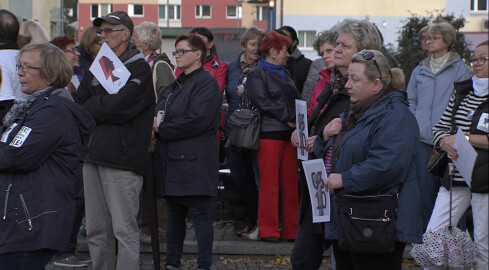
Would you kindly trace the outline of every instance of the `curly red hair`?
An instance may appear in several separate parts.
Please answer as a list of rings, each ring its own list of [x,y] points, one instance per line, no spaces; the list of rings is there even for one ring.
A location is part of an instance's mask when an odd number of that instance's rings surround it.
[[[75,39],[71,37],[67,36],[58,36],[49,42],[62,50],[66,50],[68,46],[72,44],[76,45]]]
[[[290,44],[289,39],[285,36],[275,31],[269,31],[262,39],[260,45],[260,51],[263,56],[268,55],[269,55],[270,50],[273,48],[277,50],[278,51],[282,50],[284,46],[288,47]]]

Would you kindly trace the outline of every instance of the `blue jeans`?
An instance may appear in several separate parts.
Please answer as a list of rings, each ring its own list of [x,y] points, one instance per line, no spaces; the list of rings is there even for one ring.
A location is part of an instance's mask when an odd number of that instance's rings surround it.
[[[230,147],[226,149],[226,154],[230,170],[233,183],[237,188],[239,192],[246,210],[248,225],[256,225],[258,217],[258,191],[259,181],[258,176],[259,176],[257,156],[255,151],[241,151]]]
[[[214,233],[212,222],[212,217],[210,208],[193,208],[168,200],[167,201],[167,249],[166,264],[171,266],[180,267],[186,230],[186,224],[185,220],[188,211],[193,221],[198,248],[198,258],[197,263],[199,268],[204,269],[209,269],[212,264],[212,248]]]
[[[0,254],[0,269],[19,270],[44,270],[46,266],[53,257],[55,251],[50,249],[42,249],[40,250],[8,253],[4,254]]]
[[[85,214],[84,190],[83,183],[83,163],[80,161],[77,171],[74,196],[75,200],[75,214],[73,226],[71,233],[70,241],[66,249],[59,251],[55,254],[55,260],[63,259],[75,254],[77,242],[77,236],[81,226],[83,218]]]

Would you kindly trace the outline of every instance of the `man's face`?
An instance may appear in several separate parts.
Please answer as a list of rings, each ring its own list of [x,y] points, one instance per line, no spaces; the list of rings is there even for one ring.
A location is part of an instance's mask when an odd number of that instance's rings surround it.
[[[130,37],[130,32],[125,26],[121,25],[116,25],[110,24],[105,21],[101,23],[100,30],[100,36],[103,42],[105,42],[117,55],[121,55],[117,52],[122,53],[127,47],[123,47],[127,42]]]

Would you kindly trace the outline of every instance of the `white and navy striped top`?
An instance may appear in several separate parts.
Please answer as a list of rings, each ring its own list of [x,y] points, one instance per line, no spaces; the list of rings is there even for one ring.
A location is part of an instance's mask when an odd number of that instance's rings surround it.
[[[483,97],[479,97],[475,96],[473,90],[464,97],[459,106],[454,116],[455,118],[455,129],[460,128],[462,132],[469,133],[473,115],[480,104],[487,99],[487,96]],[[434,145],[438,145],[441,138],[450,135],[451,122],[453,109],[455,98],[455,93],[450,99],[449,103],[442,116],[440,120],[433,128],[433,141]],[[456,181],[464,181],[459,171],[455,167],[455,174],[453,180]]]

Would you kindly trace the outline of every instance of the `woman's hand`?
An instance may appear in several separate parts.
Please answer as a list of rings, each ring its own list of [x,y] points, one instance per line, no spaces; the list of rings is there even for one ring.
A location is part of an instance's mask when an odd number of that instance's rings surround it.
[[[297,134],[297,130],[294,130],[291,135],[291,139],[290,140],[293,146],[296,148],[299,146],[298,136]]]
[[[156,133],[158,133],[158,130],[157,117],[154,117],[153,126],[153,131]]]
[[[458,154],[457,150],[454,145],[455,137],[457,135],[449,135],[440,139],[439,145],[441,149],[447,152],[447,155],[449,159],[454,159],[458,158]]]
[[[335,118],[328,123],[323,130],[323,140],[326,140],[335,135],[339,134],[342,128],[342,122],[340,118]]]
[[[335,173],[331,173],[329,177],[326,179],[325,190],[330,192],[330,194],[334,194],[334,190],[337,189],[341,188],[343,187],[342,176],[341,174]]]
[[[296,128],[296,123],[294,122],[289,122],[287,123],[290,128]]]
[[[306,140],[306,149],[309,153],[313,153],[314,151],[314,142],[317,135],[313,135],[315,136],[308,137]]]

